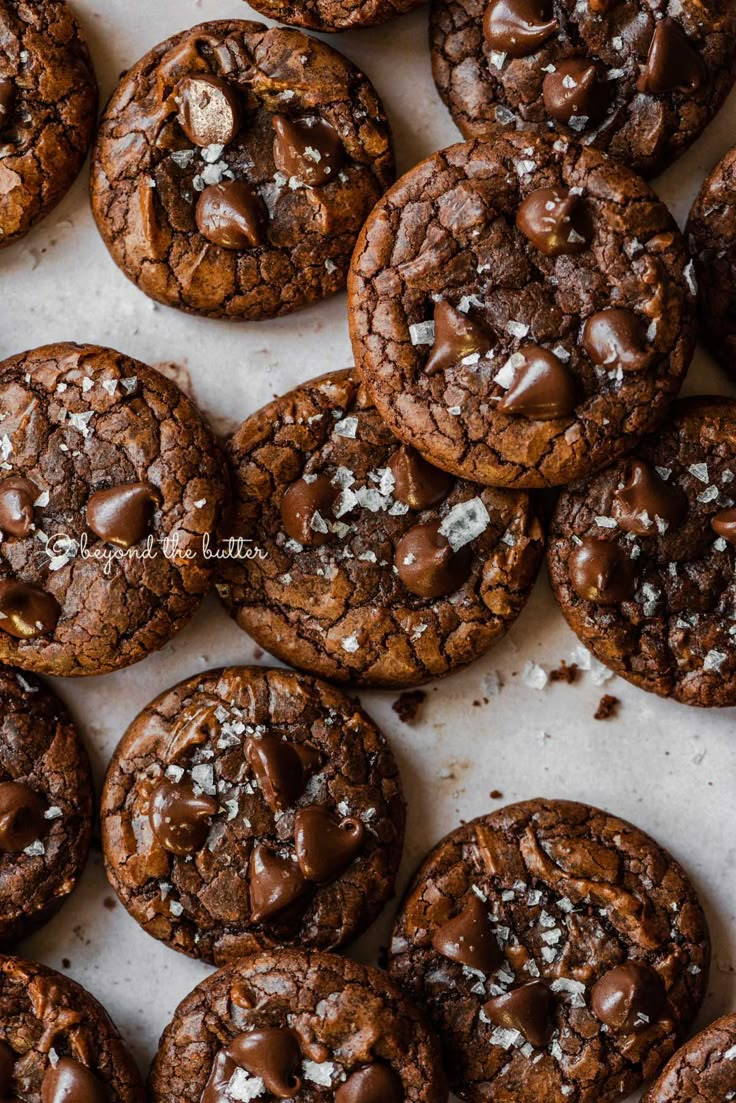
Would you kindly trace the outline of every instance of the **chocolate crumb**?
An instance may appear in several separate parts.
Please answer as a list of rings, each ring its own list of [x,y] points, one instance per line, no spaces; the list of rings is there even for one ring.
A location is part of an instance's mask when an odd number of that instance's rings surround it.
[[[594,719],[599,720],[603,720],[616,716],[620,701],[617,697],[610,695],[605,695],[601,697],[597,710],[594,715]]]
[[[392,707],[399,717],[401,721],[408,724],[412,722],[416,719],[420,706],[426,697],[426,693],[421,690],[413,690],[411,691],[403,692],[393,703]]]
[[[62,964],[63,968],[68,969],[71,967],[71,960],[66,957],[62,959]]]
[[[549,677],[552,682],[564,682],[569,685],[573,684],[577,680],[578,666],[576,663],[567,664],[565,660],[561,660],[559,667],[549,672]]]
[[[112,897],[108,896],[104,898],[103,903],[104,907],[108,910],[114,910],[116,906],[116,900]]]
[[[495,789],[489,793],[490,798],[494,800],[503,799],[503,794],[499,789]]]

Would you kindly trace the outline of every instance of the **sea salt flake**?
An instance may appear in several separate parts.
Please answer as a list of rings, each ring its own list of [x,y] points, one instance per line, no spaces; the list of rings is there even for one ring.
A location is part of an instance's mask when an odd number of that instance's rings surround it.
[[[45,848],[44,843],[40,840],[36,840],[24,849],[24,853],[29,856],[41,856],[45,854]]]
[[[506,329],[509,334],[517,338],[521,339],[527,336],[530,328],[528,324],[513,320],[507,321]]]
[[[353,633],[353,635],[346,637],[342,640],[342,646],[343,650],[349,653],[355,653],[360,647],[357,635]]]
[[[703,669],[706,671],[720,671],[727,659],[727,654],[714,649],[711,649],[706,655],[703,662]]]
[[[696,478],[703,483],[708,484],[710,480],[709,479],[708,465],[705,463],[697,463],[688,466],[688,471]]]
[[[435,338],[435,322],[430,320],[412,324],[409,327],[409,335],[413,346],[428,345],[433,345]]]
[[[586,1007],[585,995],[586,987],[583,983],[570,978],[561,977],[551,983],[550,988],[554,993],[563,993],[569,995],[571,1007]]]
[[[178,901],[172,900],[169,906],[170,913],[175,917],[180,917],[183,913],[184,909],[182,904]]]
[[[617,527],[617,523],[614,518],[606,516],[597,516],[595,519],[597,525],[603,528],[612,529]]]
[[[265,1084],[261,1078],[251,1076],[242,1068],[237,1068],[228,1083],[226,1089],[226,1096],[235,1103],[248,1103],[265,1092]]]
[[[306,1059],[303,1063],[304,1078],[323,1087],[331,1087],[336,1074],[336,1065],[329,1061],[321,1062],[317,1062]]]
[[[61,818],[63,815],[61,808],[55,805],[47,808],[44,813],[44,818],[49,821]]]
[[[211,764],[201,763],[192,767],[191,773],[192,779],[207,795],[215,795],[216,791],[214,776],[214,768]]]
[[[335,423],[333,431],[336,435],[346,438],[355,439],[359,420],[355,417],[347,417]]]
[[[475,498],[459,503],[450,510],[443,520],[439,528],[440,534],[446,537],[452,548],[455,552],[482,534],[490,523],[490,517],[486,508],[480,497]]]
[[[710,485],[703,491],[697,495],[697,500],[702,503],[706,504],[716,500],[718,498],[719,492],[718,488],[714,485]]]
[[[540,665],[535,662],[530,660],[525,663],[522,672],[522,681],[528,687],[537,690],[541,690],[547,685],[548,679],[548,674]]]

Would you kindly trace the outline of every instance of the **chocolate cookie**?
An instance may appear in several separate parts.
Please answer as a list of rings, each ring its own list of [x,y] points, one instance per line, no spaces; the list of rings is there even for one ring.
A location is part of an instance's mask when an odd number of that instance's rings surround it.
[[[686,229],[691,254],[694,259],[698,288],[698,303],[701,323],[699,336],[732,379],[736,378],[736,148],[728,153],[706,179],[692,207]]]
[[[171,306],[203,315],[254,320],[288,313],[344,287],[350,256],[363,220],[394,176],[388,124],[374,88],[353,64],[327,45],[299,32],[239,21],[220,21],[199,25],[158,45],[126,73],[111,99],[102,120],[93,158],[91,185],[93,210],[100,231],[115,262],[149,296]]]
[[[602,154],[561,138],[554,141],[529,134],[501,133],[493,143],[469,142],[435,154],[408,172],[376,206],[357,242],[348,289],[355,362],[380,412],[397,435],[443,469],[491,485],[535,487],[562,484],[613,461],[656,424],[679,389],[693,351],[694,317],[691,267],[681,235],[667,209],[643,181]]]
[[[736,1098],[736,1015],[732,1014],[719,1019],[693,1038],[674,1055],[657,1081],[644,1096],[643,1103],[721,1103]]]
[[[324,683],[287,671],[257,667],[235,667],[191,677],[155,699],[132,723],[111,761],[102,801],[103,844],[108,875],[123,904],[147,932],[185,953],[221,964],[261,948],[290,943],[321,949],[340,946],[368,927],[392,894],[403,843],[405,810],[396,763],[381,733],[355,702]]]
[[[736,584],[734,570],[736,563],[736,401],[709,395],[679,402],[667,424],[638,447],[632,457],[562,492],[551,524],[548,568],[554,593],[570,626],[601,662],[641,688],[695,706],[736,706]]]
[[[658,1071],[686,1034],[706,991],[710,954],[706,923],[694,890],[679,865],[645,833],[606,812],[568,801],[533,800],[505,808],[453,830],[425,859],[407,893],[394,927],[389,973],[409,993],[424,1004],[443,1041],[452,1089],[471,1103],[550,1103],[570,1099],[578,1103],[609,1103],[627,1095]]]
[[[385,22],[418,6],[424,0],[257,0],[249,5],[269,18],[294,26],[301,26],[323,31],[337,31],[374,25]]]
[[[678,0],[677,5],[658,0],[434,0],[430,21],[434,82],[466,138],[490,138],[499,127],[573,135],[586,145],[596,146],[646,176],[657,174],[685,150],[715,115],[735,80],[736,16],[731,0]]]
[[[164,1033],[152,1068],[150,1084],[153,1103],[229,1103],[233,1100],[290,1099],[305,1103],[329,1099],[341,1103],[445,1103],[447,1092],[436,1041],[421,1015],[381,970],[329,954],[292,950],[258,953],[203,980],[182,1002]]]
[[[33,677],[0,665],[0,942],[13,941],[45,923],[58,909],[75,886],[87,860],[92,824],[92,786],[88,758],[72,721],[56,696]],[[0,1098],[7,1097],[2,1087],[2,1064],[0,1051]]]
[[[217,591],[240,626],[279,659],[337,681],[366,685],[403,686],[426,681],[475,659],[494,643],[521,611],[535,580],[543,547],[543,531],[527,494],[487,489],[441,472],[391,435],[353,372],[342,371],[314,379],[268,405],[244,422],[229,444],[237,495],[233,532],[245,545],[243,558],[220,561]]]
[[[154,370],[117,352],[90,345],[56,344],[15,356],[0,364],[0,659],[22,668],[57,675],[101,674],[131,664],[159,648],[190,619],[209,587],[208,543],[217,536],[226,497],[226,475],[217,445],[194,406],[175,385]]]
[[[144,1092],[138,1071],[117,1030],[102,1006],[80,985],[42,965],[8,957],[0,957],[0,1092],[4,1099],[26,1100],[30,1103],[143,1103]]]
[[[0,0],[0,248],[19,238],[44,217],[69,189],[82,165],[91,141],[97,113],[97,85],[86,43],[70,8],[61,0]]]

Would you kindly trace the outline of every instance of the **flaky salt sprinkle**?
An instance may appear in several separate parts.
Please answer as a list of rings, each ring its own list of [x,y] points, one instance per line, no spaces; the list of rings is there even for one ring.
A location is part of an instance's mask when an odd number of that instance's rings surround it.
[[[490,517],[481,497],[477,497],[459,503],[450,510],[443,520],[439,528],[440,534],[446,537],[453,550],[457,551],[482,534],[490,523]]]
[[[435,322],[430,320],[411,324],[409,327],[409,333],[411,342],[413,346],[428,345],[433,345],[435,338]]]

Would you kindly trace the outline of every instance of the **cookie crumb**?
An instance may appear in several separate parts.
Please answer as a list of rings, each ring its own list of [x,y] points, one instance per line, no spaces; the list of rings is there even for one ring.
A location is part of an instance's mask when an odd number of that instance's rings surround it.
[[[549,672],[549,677],[552,682],[564,682],[569,685],[573,684],[577,680],[578,668],[578,663],[572,663],[568,664],[565,660],[561,660],[558,668],[554,669]]]
[[[393,703],[392,707],[401,721],[408,724],[413,722],[416,718],[420,707],[426,697],[426,693],[421,690],[414,690],[403,692]]]
[[[116,900],[112,897],[108,896],[104,898],[103,903],[104,907],[108,910],[114,910],[116,907]]]
[[[594,715],[594,719],[599,720],[604,720],[616,716],[620,701],[617,697],[610,695],[603,695],[600,700],[597,710]]]
[[[497,789],[493,789],[489,795],[491,799],[496,800],[503,798],[503,793]]]

